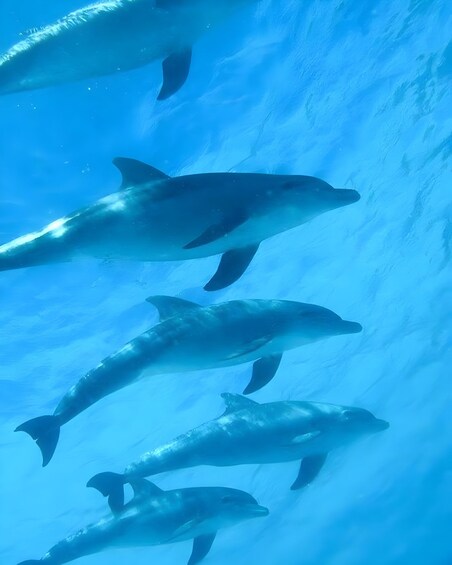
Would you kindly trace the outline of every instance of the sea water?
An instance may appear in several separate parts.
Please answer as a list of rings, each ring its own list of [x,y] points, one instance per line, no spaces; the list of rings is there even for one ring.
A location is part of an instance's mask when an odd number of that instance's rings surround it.
[[[302,492],[289,491],[299,463],[221,468],[200,467],[155,477],[160,488],[219,485],[245,489],[271,510],[270,516],[221,531],[205,563],[278,565],[448,565],[452,564],[451,387],[452,242],[451,201],[451,5],[446,0],[263,0],[209,33],[195,45],[190,79],[179,93],[164,103],[155,102],[161,79],[159,63],[129,73],[0,98],[0,234],[2,243],[41,226],[120,187],[120,177],[110,162],[116,155],[141,159],[172,175],[219,171],[313,174],[338,187],[355,188],[363,195],[360,201],[265,242],[245,275],[230,288],[210,295],[200,290],[216,268],[218,258],[179,263],[157,264],[91,262],[48,266],[0,274],[0,364],[1,504],[0,563],[7,565],[42,556],[55,542],[108,512],[104,498],[84,485],[94,473],[105,470],[120,471],[140,454],[223,412],[222,391],[240,392],[248,382],[250,367],[157,377],[141,382],[110,396],[63,428],[54,460],[42,470],[40,453],[27,436],[13,433],[14,427],[34,416],[50,413],[66,389],[99,361],[158,320],[146,297],[157,293],[178,296],[204,304],[239,298],[285,298],[320,304],[363,324],[364,332],[297,349],[285,355],[276,379],[252,397],[258,401],[302,399],[365,407],[391,423],[390,430],[332,453],[318,478]],[[1,0],[0,49],[5,50],[18,39],[19,31],[43,25],[85,4],[81,1]],[[189,541],[169,546],[111,551],[79,560],[87,565],[185,564],[191,551]]]

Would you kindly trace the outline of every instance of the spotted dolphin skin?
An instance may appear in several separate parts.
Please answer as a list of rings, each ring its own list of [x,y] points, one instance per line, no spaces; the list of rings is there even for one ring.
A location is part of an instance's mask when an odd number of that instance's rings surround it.
[[[325,212],[351,204],[361,198],[355,190],[335,189],[322,180],[310,176],[233,173],[198,174],[171,178],[146,164],[130,159],[121,158],[114,160],[123,175],[122,190],[98,201],[94,204],[53,222],[41,230],[18,238],[0,247],[0,271],[53,263],[72,261],[85,257],[145,261],[158,261],[194,259],[222,254],[217,272],[204,288],[211,291],[226,287],[238,279],[245,271],[263,240],[302,224]]]
[[[42,453],[44,467],[50,460],[58,442],[60,427],[104,397],[146,376],[226,367],[254,361],[251,380],[244,392],[249,394],[265,386],[275,375],[284,351],[332,336],[360,332],[362,328],[358,323],[343,320],[334,312],[319,306],[283,300],[237,300],[204,307],[185,300],[162,296],[147,298],[160,312],[160,323],[127,344],[121,349],[101,362],[97,367],[90,371],[71,388],[61,400],[52,416],[43,416],[27,421],[15,430],[24,431],[37,441]]]
[[[193,539],[193,548],[188,564],[194,565],[200,562],[208,553],[219,529],[232,526],[249,519],[268,516],[268,509],[262,506],[248,493],[234,489],[218,487],[190,488],[168,491],[164,491],[144,479],[139,479],[131,483],[135,494],[134,498],[122,508],[111,507],[113,514],[85,528],[61,541],[49,550],[42,559],[24,561],[19,565],[33,565],[41,563],[47,565],[61,565],[85,556],[116,548],[151,546],[173,543]]]
[[[298,476],[291,489],[296,490],[309,484],[318,474],[331,450],[345,445],[360,437],[385,430],[390,426],[386,421],[378,419],[365,409],[310,402],[289,401],[261,404],[239,395],[223,393],[226,409],[225,414],[214,420],[206,423],[147,453],[126,468],[123,475],[109,472],[97,474],[88,482],[88,486],[96,488],[114,504],[121,506],[124,498],[123,485],[138,478],[169,471],[201,465],[224,466],[275,463],[302,459]]]
[[[32,33],[0,56],[0,94],[29,90],[130,70],[158,60],[163,60],[163,84],[157,99],[166,99],[178,90],[184,83],[189,73],[192,54],[192,46],[204,32],[231,16],[236,10],[257,0],[144,0],[106,0],[72,12],[58,21]]]

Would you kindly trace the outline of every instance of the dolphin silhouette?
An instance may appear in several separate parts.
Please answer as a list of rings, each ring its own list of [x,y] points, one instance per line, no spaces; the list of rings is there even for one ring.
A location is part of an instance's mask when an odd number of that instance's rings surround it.
[[[283,300],[237,300],[204,307],[185,300],[155,295],[147,300],[159,310],[161,322],[127,344],[121,349],[108,357],[78,381],[62,398],[53,415],[34,418],[19,426],[15,431],[24,431],[37,441],[43,456],[43,466],[47,465],[53,454],[59,438],[60,427],[101,399],[145,376],[226,367],[254,361],[251,380],[244,392],[249,394],[265,386],[275,375],[284,351],[332,336],[359,332],[363,329],[358,323],[343,320],[334,312],[319,306]]]
[[[346,445],[362,436],[382,431],[388,428],[389,424],[361,408],[302,401],[283,401],[260,404],[248,398],[235,394],[223,393],[227,409],[222,416],[204,424],[145,454],[136,461],[127,466],[123,474],[107,472],[97,474],[88,482],[88,486],[96,488],[114,504],[122,506],[124,498],[123,485],[130,481],[168,471],[201,465],[224,466],[286,462],[302,459],[298,476],[291,489],[299,489],[311,483],[324,464],[328,453],[333,449]]]
[[[163,82],[158,99],[163,100],[175,93],[184,83],[188,76],[192,54],[192,45],[207,30],[226,19],[239,8],[257,0],[132,0],[106,0],[75,11],[52,24],[35,31],[0,56],[0,94],[29,90],[105,75],[137,68],[157,60],[162,60]]]
[[[208,554],[219,529],[233,526],[248,519],[267,516],[269,512],[267,508],[260,506],[252,496],[244,491],[221,487],[201,487],[164,491],[145,479],[139,479],[131,483],[134,491],[134,498],[122,508],[111,507],[113,514],[102,519],[98,522],[82,529],[54,546],[39,560],[26,560],[19,565],[61,565],[81,557],[101,552],[113,548],[119,548],[161,545],[193,539],[193,550],[187,565],[196,565]]]
[[[211,291],[227,287],[243,275],[263,240],[302,224],[323,213],[356,202],[361,197],[355,190],[335,189],[322,180],[309,176],[238,173],[220,173],[198,174],[171,178],[150,166],[131,159],[119,158],[114,161],[121,171],[123,178],[121,190],[52,223],[39,231],[22,236],[0,247],[0,271],[52,263],[74,261],[84,257],[145,261],[187,260],[222,254],[218,270],[204,288]]]

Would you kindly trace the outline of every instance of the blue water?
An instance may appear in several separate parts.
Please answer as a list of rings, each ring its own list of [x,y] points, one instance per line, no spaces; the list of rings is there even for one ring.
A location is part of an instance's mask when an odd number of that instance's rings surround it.
[[[392,423],[388,431],[333,453],[316,481],[301,493],[289,491],[299,463],[228,468],[199,468],[160,475],[155,480],[163,489],[218,484],[247,490],[272,511],[269,517],[221,531],[205,564],[318,565],[445,565],[452,564],[451,377],[452,252],[451,189],[451,8],[446,0],[383,0],[377,2],[350,0],[263,0],[204,37],[195,47],[190,79],[179,93],[164,104],[155,102],[161,79],[159,64],[120,75],[0,98],[0,243],[35,229],[118,188],[120,177],[110,162],[117,155],[142,159],[172,175],[226,170],[317,175],[335,186],[359,189],[362,201],[265,242],[244,277],[230,288],[210,295],[200,289],[216,268],[217,258],[172,264],[101,263],[67,264],[0,273],[1,532],[0,562],[6,565],[41,556],[56,542],[106,512],[105,500],[84,484],[93,474],[105,470],[119,471],[143,452],[223,412],[222,391],[240,392],[248,381],[249,367],[152,378],[113,394],[65,427],[52,463],[43,471],[39,451],[26,435],[12,433],[15,426],[34,416],[50,413],[66,389],[101,359],[156,322],[156,313],[144,299],[151,294],[177,295],[203,303],[248,297],[287,298],[324,305],[364,326],[363,334],[332,339],[286,353],[276,379],[252,397],[259,401],[304,399],[361,406]],[[42,25],[85,3],[81,1],[2,0],[0,11],[0,49],[7,49],[24,29]],[[85,565],[185,564],[192,549],[189,542],[161,547],[114,551],[84,558]]]

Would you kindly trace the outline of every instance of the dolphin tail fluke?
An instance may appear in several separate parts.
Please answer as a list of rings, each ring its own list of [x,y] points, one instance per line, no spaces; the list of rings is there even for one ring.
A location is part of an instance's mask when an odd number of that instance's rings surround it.
[[[108,497],[108,504],[113,512],[121,510],[124,506],[124,490],[123,486],[125,482],[124,475],[111,472],[103,472],[94,476],[88,481],[87,486],[97,489],[104,497]]]
[[[42,416],[30,420],[17,427],[14,431],[23,431],[27,433],[35,440],[41,451],[43,459],[42,467],[44,467],[48,464],[52,457],[56,448],[58,442],[60,431],[60,425],[57,416]]]

